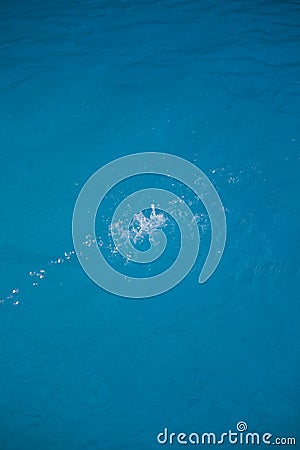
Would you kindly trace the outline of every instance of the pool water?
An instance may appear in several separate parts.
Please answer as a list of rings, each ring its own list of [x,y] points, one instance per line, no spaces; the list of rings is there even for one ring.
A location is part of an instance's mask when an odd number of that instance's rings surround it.
[[[159,449],[156,436],[167,427],[170,432],[220,433],[235,429],[238,421],[246,421],[249,430],[281,437],[299,437],[300,355],[299,310],[299,204],[300,82],[299,40],[300,6],[299,1],[198,1],[194,0],[128,1],[79,0],[74,2],[30,0],[2,0],[0,8],[1,45],[0,100],[1,177],[0,290],[0,327],[1,355],[0,378],[0,448],[4,450],[80,450]],[[82,186],[97,169],[114,159],[131,153],[151,151],[171,153],[193,162],[209,177],[221,197],[226,212],[228,235],[224,256],[213,277],[201,286],[197,281],[209,244],[209,224],[204,210],[183,186],[173,186],[189,200],[200,220],[204,243],[194,268],[181,284],[163,295],[148,299],[134,300],[114,296],[95,285],[82,270],[74,252],[71,229],[73,208]],[[103,207],[99,227],[105,227],[114,203]],[[178,230],[174,227],[173,239],[178,240]],[[170,447],[181,448],[176,442]]]

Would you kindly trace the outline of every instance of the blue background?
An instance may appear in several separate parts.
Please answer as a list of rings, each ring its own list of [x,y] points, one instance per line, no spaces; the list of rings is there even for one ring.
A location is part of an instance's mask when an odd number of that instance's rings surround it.
[[[269,432],[276,436],[300,436],[299,386],[299,151],[300,133],[299,34],[300,6],[298,1],[120,1],[2,1],[0,8],[0,101],[1,177],[0,274],[1,278],[0,333],[0,448],[6,450],[157,449],[156,435],[166,427],[172,432],[225,432],[242,419],[248,423],[249,431]],[[104,292],[88,279],[74,256],[64,263],[50,263],[72,250],[71,225],[73,207],[82,185],[93,172],[106,163],[123,155],[143,151],[170,152],[194,162],[210,177],[222,198],[228,220],[228,240],[224,256],[214,276],[202,286],[197,283],[200,263],[179,286],[161,296],[145,300],[127,300]],[[33,287],[29,271],[46,269],[46,277]],[[21,292],[9,298],[13,288]]]

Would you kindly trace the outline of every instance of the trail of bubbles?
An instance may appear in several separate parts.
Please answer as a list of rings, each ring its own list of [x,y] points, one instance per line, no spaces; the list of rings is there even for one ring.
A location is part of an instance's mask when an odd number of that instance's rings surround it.
[[[122,221],[112,222],[108,225],[107,234],[111,240],[118,235],[119,242],[123,236],[124,241],[129,238],[135,244],[139,244],[150,237],[154,231],[170,226],[170,222],[167,216],[162,212],[158,211],[154,203],[148,206],[152,209],[149,218],[141,211],[133,216],[133,219],[130,227],[125,227]],[[35,269],[28,272],[25,278],[29,281],[32,287],[37,288],[47,277],[48,272],[53,267],[60,266],[73,260],[76,255],[74,249],[66,251],[60,256],[47,262],[43,268]],[[19,287],[15,287],[5,296],[0,299],[0,304],[8,303],[14,306],[20,305],[24,300],[22,297],[22,291]],[[192,220],[198,225],[200,232],[204,234],[209,229],[209,219],[207,214],[203,213],[196,213]],[[94,240],[90,235],[86,235],[83,245],[87,247],[96,246],[100,248],[104,246],[104,242],[101,236],[97,236]],[[184,201],[180,199],[178,200],[169,202],[174,218],[178,214],[183,214],[178,210],[178,204]],[[118,254],[118,250],[113,244],[109,243],[106,247],[113,256]],[[189,205],[195,207],[194,202],[190,200]],[[128,255],[126,262],[130,261],[130,255]]]
[[[45,268],[43,268],[36,270],[32,270],[27,273],[26,280],[30,280],[32,287],[36,288],[39,284],[39,282],[45,279],[47,271]],[[0,299],[0,304],[9,303],[15,306],[20,305],[21,301],[21,288],[13,288],[8,295]],[[74,256],[76,251],[72,250],[68,252],[64,252],[63,256],[56,258],[58,259],[51,260],[45,265],[49,267],[59,265],[71,260]]]
[[[130,237],[134,243],[141,241],[151,234],[156,228],[167,226],[167,218],[162,214],[156,213],[154,205],[149,219],[141,212],[135,216],[133,223],[132,229],[128,230],[122,229],[121,225],[117,223],[112,223],[109,228],[108,235],[115,232],[122,233],[127,236],[130,232]],[[43,268],[28,271],[26,279],[30,280],[32,287],[38,287],[39,283],[45,280],[47,272],[51,269],[49,268],[61,265],[74,259],[75,253],[75,249],[70,251],[65,251],[62,255],[55,259],[48,261],[46,265],[47,269]],[[7,295],[0,299],[0,304],[9,303],[16,307],[21,304],[21,289],[15,286]],[[90,235],[86,235],[83,243],[86,247],[90,247],[94,245],[101,247],[105,244],[100,236],[93,240]],[[115,254],[115,252],[112,248],[110,253]]]
[[[256,180],[263,177],[263,171],[258,162],[254,162],[251,166],[241,167],[233,165],[221,166],[215,166],[209,170],[213,181],[216,185],[223,181],[233,186],[239,183],[247,181],[251,175],[255,175]],[[76,252],[72,249],[71,251],[67,251],[57,258],[49,261],[45,264],[44,268],[29,271],[25,277],[30,283],[31,287],[37,288],[47,278],[48,270],[52,270],[52,266],[60,266],[73,259]],[[147,224],[148,217],[145,222],[142,216],[142,212],[136,216],[137,224],[136,230],[130,229],[130,239],[136,244],[138,244],[148,237],[146,230],[151,230],[152,225]],[[17,306],[25,300],[21,295],[25,289],[15,287],[10,290],[8,294],[0,298],[0,305],[6,303]],[[210,226],[207,213],[195,213],[193,219],[199,227],[200,234],[204,234],[208,231]],[[108,234],[111,238],[114,233],[123,233],[124,240],[128,238],[128,229],[124,228],[121,223],[112,223],[108,229]],[[99,235],[94,241],[88,234],[85,238],[84,245],[88,247],[96,245],[101,248],[104,244],[102,239]],[[162,218],[160,213],[155,213],[160,222],[156,224],[159,229],[170,225],[166,217]],[[110,244],[107,247],[113,257],[118,253],[114,245]],[[241,218],[241,223],[248,223],[252,214],[250,211],[249,214]],[[187,202],[190,207],[197,207],[197,202],[189,198]],[[173,201],[173,215],[175,215],[177,210],[179,200]],[[228,208],[224,208],[228,214],[232,211]],[[172,187],[175,187],[175,183],[172,183]],[[142,224],[146,225],[145,230]],[[258,267],[257,272],[261,272]]]

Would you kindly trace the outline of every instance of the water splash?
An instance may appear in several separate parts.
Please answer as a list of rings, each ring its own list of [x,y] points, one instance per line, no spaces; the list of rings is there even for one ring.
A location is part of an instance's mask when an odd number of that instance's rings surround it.
[[[154,231],[164,228],[168,225],[168,220],[167,216],[163,213],[157,213],[154,204],[151,204],[151,213],[149,218],[141,211],[138,213],[134,214],[130,228],[126,227],[123,221],[119,220],[115,222],[112,222],[109,228],[109,233],[113,240],[117,237],[119,242],[127,240],[128,238],[135,244],[141,243],[147,238],[151,237]]]
[[[151,238],[154,231],[164,229],[170,226],[170,221],[166,214],[157,210],[154,203],[149,206],[151,210],[149,217],[142,211],[133,215],[131,226],[127,229],[121,221],[112,222],[107,229],[107,237],[113,242],[113,237],[118,235],[120,242],[120,237],[123,237],[124,241],[129,237],[135,246],[142,243],[147,239]],[[30,270],[24,278],[28,281],[33,288],[38,288],[40,284],[44,282],[47,277],[48,272],[53,268],[68,263],[76,258],[76,254],[74,249],[64,252],[56,258],[50,260],[41,268]],[[7,295],[0,299],[0,304],[10,304],[14,306],[19,306],[24,300],[20,287],[14,287]],[[200,233],[205,233],[209,227],[209,220],[207,214],[202,213],[198,213],[193,216],[193,220],[199,225]],[[90,247],[96,245],[99,249],[105,245],[102,237],[97,235],[94,240],[90,235],[86,235],[84,240],[83,245]],[[118,253],[118,249],[110,242],[106,247],[112,257]],[[170,203],[175,217],[178,210],[178,202]],[[125,263],[131,259],[129,254]]]

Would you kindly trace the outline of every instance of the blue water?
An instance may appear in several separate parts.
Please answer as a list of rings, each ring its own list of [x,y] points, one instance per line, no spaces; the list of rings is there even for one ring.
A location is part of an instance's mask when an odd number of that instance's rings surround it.
[[[30,0],[2,0],[0,8],[0,103],[1,175],[0,304],[0,448],[4,450],[75,450],[160,449],[155,437],[166,427],[172,432],[225,432],[243,420],[251,431],[268,432],[275,436],[300,438],[299,287],[299,216],[300,70],[299,47],[300,5],[298,1],[220,1],[172,0],[139,2],[82,0],[73,2]],[[127,154],[150,151],[169,152],[192,161],[211,178],[227,211],[228,238],[224,256],[214,276],[202,286],[197,282],[203,254],[187,278],[173,290],[152,299],[132,300],[114,296],[96,286],[83,271],[75,257],[60,259],[73,250],[71,227],[74,204],[82,186],[92,173],[109,161]]]

